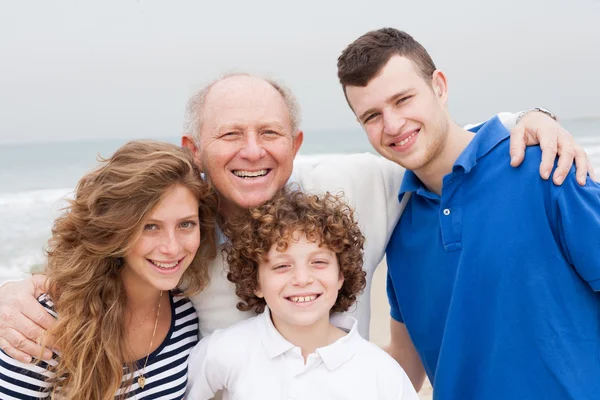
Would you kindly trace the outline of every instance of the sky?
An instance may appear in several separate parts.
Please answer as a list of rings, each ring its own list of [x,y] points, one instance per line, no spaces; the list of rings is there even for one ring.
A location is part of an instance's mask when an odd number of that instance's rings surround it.
[[[600,117],[600,0],[508,0],[492,3],[474,0],[434,1],[277,0],[229,1],[104,0],[100,1],[0,0],[0,144],[112,138],[170,137],[180,135],[186,101],[193,92],[222,73],[242,71],[262,74],[283,81],[301,100],[304,134],[320,130],[355,130],[360,128],[345,102],[336,77],[336,60],[343,48],[365,32],[387,26],[405,30],[426,47],[439,68],[447,74],[450,91],[449,106],[454,119],[462,123],[481,121],[500,111],[515,111],[542,105],[564,118]]]

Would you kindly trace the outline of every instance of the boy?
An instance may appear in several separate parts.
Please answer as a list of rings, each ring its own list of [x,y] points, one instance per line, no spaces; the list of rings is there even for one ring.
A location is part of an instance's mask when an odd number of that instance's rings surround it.
[[[232,239],[226,251],[230,271],[227,277],[236,285],[236,292],[242,301],[237,306],[242,310],[254,310],[258,316],[206,337],[194,349],[190,358],[188,399],[209,399],[219,390],[224,390],[224,399],[396,399],[417,400],[417,395],[405,373],[393,359],[358,334],[356,320],[351,317],[333,313],[347,311],[366,284],[365,273],[362,268],[364,239],[353,217],[353,211],[338,198],[329,194],[320,197],[296,191],[285,191],[259,208],[253,209],[246,218],[233,222],[226,235]]]

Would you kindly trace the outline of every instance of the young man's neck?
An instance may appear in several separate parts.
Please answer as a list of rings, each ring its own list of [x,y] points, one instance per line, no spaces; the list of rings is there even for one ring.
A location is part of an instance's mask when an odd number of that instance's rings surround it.
[[[452,171],[453,166],[460,155],[468,145],[473,138],[474,134],[462,128],[454,123],[451,123],[449,129],[447,137],[438,154],[427,164],[418,170],[413,171],[425,186],[431,191],[439,195],[442,193],[443,177]]]
[[[347,334],[345,332],[331,324],[327,318],[308,326],[293,326],[283,323],[279,323],[272,317],[273,324],[279,332],[287,341],[300,348],[305,362],[310,354],[314,353],[317,349],[331,344]]]

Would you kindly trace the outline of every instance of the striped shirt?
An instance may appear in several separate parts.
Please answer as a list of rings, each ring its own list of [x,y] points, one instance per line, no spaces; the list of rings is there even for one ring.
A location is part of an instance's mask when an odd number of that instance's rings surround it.
[[[192,304],[186,297],[170,294],[171,307],[172,313],[171,326],[163,343],[153,352],[149,356],[144,375],[146,381],[143,389],[138,385],[137,380],[146,358],[136,361],[138,370],[134,374],[134,379],[132,385],[117,392],[116,396],[125,393],[125,398],[134,399],[183,399],[187,383],[188,357],[191,350],[198,341],[198,319]],[[0,350],[0,400],[49,398],[50,386],[46,381],[54,376],[49,370],[50,365],[55,365],[60,362],[59,354],[55,353],[53,360],[37,364],[28,364],[13,359]],[[52,315],[56,316],[53,310],[53,304],[47,296],[43,296],[38,300]],[[123,383],[130,379],[130,374],[124,369]]]

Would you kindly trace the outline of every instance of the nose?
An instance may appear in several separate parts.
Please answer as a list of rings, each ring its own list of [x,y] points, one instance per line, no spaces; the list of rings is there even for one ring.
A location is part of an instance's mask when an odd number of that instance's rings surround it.
[[[395,135],[399,133],[406,122],[406,119],[397,113],[395,112],[383,112],[383,133],[387,135]]]
[[[294,269],[293,284],[297,286],[304,287],[314,282],[314,278],[313,277],[310,269],[306,266],[296,266]]]
[[[175,256],[179,254],[181,247],[176,233],[174,231],[170,232],[166,232],[161,238],[161,242],[159,246],[159,251],[167,255],[171,256]]]
[[[256,134],[250,134],[246,135],[244,144],[242,148],[239,153],[240,156],[250,161],[256,161],[260,159],[265,156],[266,152],[258,135]]]

